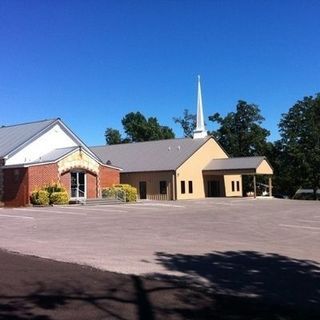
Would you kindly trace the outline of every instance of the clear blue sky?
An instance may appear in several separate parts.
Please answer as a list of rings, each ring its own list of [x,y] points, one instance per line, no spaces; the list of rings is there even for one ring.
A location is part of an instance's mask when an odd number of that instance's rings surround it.
[[[89,145],[104,144],[104,130],[108,127],[121,129],[121,118],[130,111],[140,111],[147,116],[156,116],[161,124],[171,126],[179,137],[183,134],[172,118],[182,115],[183,109],[187,108],[192,112],[196,112],[196,75],[201,74],[205,117],[219,111],[223,115],[234,110],[237,100],[242,99],[259,105],[266,120],[263,125],[272,132],[271,141],[278,138],[277,125],[282,114],[300,98],[320,92],[320,0],[299,1],[245,0],[159,0],[155,1],[89,0],[0,0],[0,124],[5,125],[37,120],[59,117]]]

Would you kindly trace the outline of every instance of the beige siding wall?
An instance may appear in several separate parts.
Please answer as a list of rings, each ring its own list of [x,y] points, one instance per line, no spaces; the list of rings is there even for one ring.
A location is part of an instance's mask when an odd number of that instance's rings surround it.
[[[205,197],[205,185],[202,171],[205,166],[213,159],[224,158],[228,158],[226,154],[214,139],[210,139],[183,164],[178,168],[177,173],[177,199],[197,199]],[[181,186],[181,181],[185,181],[185,193],[182,193]],[[189,191],[189,181],[192,181],[193,191],[191,194]]]
[[[270,166],[266,160],[263,160],[261,164],[259,166],[256,171],[257,174],[268,174],[272,175],[273,174],[273,170]]]
[[[242,180],[241,175],[224,175],[225,192],[225,196],[228,197],[237,197],[242,196]],[[233,188],[231,187],[234,187],[234,191],[232,190]],[[238,191],[238,187],[239,185],[239,189]]]
[[[173,180],[174,172],[170,171],[165,171],[163,172],[129,173],[120,173],[120,179],[121,183],[126,183],[131,185],[137,188],[138,194],[138,198],[140,193],[139,186],[139,182],[146,181],[146,187],[147,199],[154,200],[173,200],[174,188],[173,184]],[[167,181],[167,194],[160,194],[160,181]]]

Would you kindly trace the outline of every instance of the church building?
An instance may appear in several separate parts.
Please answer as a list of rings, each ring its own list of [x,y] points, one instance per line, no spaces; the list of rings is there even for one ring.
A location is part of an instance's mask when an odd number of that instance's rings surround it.
[[[103,188],[119,183],[129,184],[137,188],[139,199],[162,200],[197,199],[208,197],[239,197],[243,196],[242,175],[249,175],[253,177],[253,192],[256,196],[256,175],[267,175],[269,179],[269,196],[272,190],[271,177],[274,171],[264,156],[231,158],[213,137],[207,135],[204,122],[200,78],[198,79],[197,114],[196,128],[192,138],[186,138],[123,144],[98,146],[89,148],[59,119],[47,120],[10,126],[0,126],[0,205],[11,206],[22,206],[30,204],[30,195],[35,189],[54,182],[58,182],[64,185],[68,191],[71,200],[82,200],[101,197]]]
[[[189,199],[199,199],[207,197],[239,197],[243,196],[242,183],[242,175],[248,175],[252,176],[254,186],[252,191],[256,196],[256,175],[269,175],[269,195],[271,195],[271,177],[274,171],[264,156],[231,158],[212,136],[208,136],[204,121],[200,77],[198,77],[197,114],[196,127],[193,138],[171,139],[166,140],[93,147],[89,148],[105,163],[110,163],[121,167],[120,178],[121,183],[127,183],[137,188],[140,199],[170,200]]]

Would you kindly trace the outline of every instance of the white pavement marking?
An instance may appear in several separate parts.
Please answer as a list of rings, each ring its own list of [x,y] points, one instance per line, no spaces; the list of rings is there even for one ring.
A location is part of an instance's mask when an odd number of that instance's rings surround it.
[[[34,209],[23,208],[19,209],[15,209],[13,210],[22,211],[30,211],[34,213],[46,213],[55,214],[55,213],[59,214],[74,215],[78,215],[85,216],[88,214],[84,213],[69,212],[63,211],[59,211],[51,210],[45,209],[47,210]]]
[[[15,218],[30,219],[34,219],[34,217],[25,216],[21,216],[13,215],[0,214],[0,217],[4,217]]]
[[[279,226],[284,227],[291,228],[306,229],[316,230],[320,230],[320,227],[312,227],[306,226],[296,225],[280,224],[279,225]]]
[[[158,203],[137,203],[129,205],[132,207],[137,206],[142,206],[159,207],[170,207],[181,208],[185,208],[185,206],[179,205],[166,204]]]
[[[77,207],[77,210],[95,211],[96,212],[98,211],[103,212],[107,212],[105,213],[112,212],[117,212],[126,213],[129,211],[116,209],[110,208],[106,208],[106,206],[95,206],[88,208],[90,207],[83,206],[85,207]],[[74,208],[63,207],[66,209],[70,209],[74,210]]]
[[[297,221],[306,222],[316,223],[320,223],[320,220],[313,220],[301,219],[297,219]]]

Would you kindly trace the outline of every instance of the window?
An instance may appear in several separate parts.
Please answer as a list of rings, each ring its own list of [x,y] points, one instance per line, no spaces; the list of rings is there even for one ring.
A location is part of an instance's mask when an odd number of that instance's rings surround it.
[[[232,186],[232,192],[236,191],[235,190],[235,181],[233,181],[231,182]]]
[[[167,181],[160,181],[160,194],[167,194]]]
[[[191,193],[192,195],[193,191],[193,182],[192,181],[188,181],[188,185],[189,193]]]
[[[240,191],[240,182],[238,181],[236,181],[237,189],[237,191]]]
[[[185,181],[181,181],[181,193],[184,194],[185,194]]]

